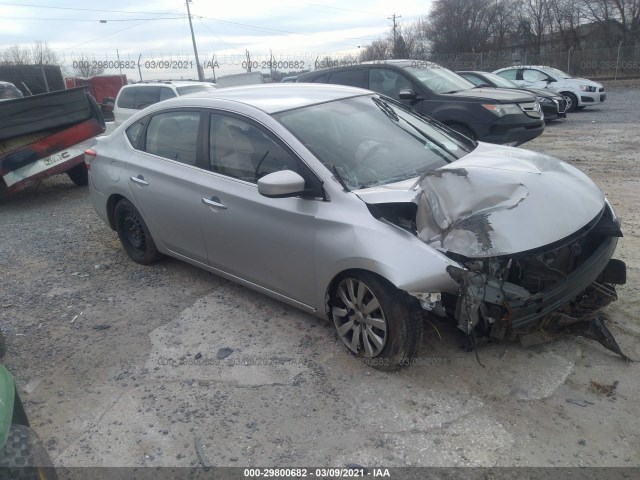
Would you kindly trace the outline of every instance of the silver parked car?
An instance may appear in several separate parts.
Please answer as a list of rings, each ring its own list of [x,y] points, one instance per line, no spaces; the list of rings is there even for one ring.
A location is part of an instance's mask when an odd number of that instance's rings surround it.
[[[603,194],[588,177],[574,167],[544,155],[520,149],[474,142],[386,97],[362,89],[320,84],[274,84],[233,88],[184,96],[158,103],[135,115],[86,153],[91,199],[98,213],[118,235],[125,250],[133,260],[146,265],[167,254],[214,272],[333,322],[340,337],[349,350],[377,368],[392,369],[411,362],[419,350],[424,320],[431,315],[452,319],[469,338],[521,339],[526,345],[548,340],[555,332],[573,331],[589,336],[623,355],[596,312],[617,297],[613,284],[625,282],[626,265],[612,258],[620,233],[619,222]]]

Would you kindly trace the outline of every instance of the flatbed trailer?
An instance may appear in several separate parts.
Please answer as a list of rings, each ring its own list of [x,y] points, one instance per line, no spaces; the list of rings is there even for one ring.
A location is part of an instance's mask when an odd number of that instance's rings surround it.
[[[66,172],[74,183],[81,186],[87,184],[87,173],[83,163],[83,153],[93,142],[95,136],[104,133],[106,127],[100,108],[94,98],[81,87],[0,102],[0,196],[11,194],[37,183],[49,176]]]

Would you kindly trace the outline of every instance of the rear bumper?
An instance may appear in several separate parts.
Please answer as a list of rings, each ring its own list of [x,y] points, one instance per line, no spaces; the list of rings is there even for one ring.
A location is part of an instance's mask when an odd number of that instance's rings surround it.
[[[38,135],[37,139],[28,144],[29,137],[20,137],[4,143],[6,153],[0,155],[0,175],[8,193],[16,192],[38,182],[46,177],[62,173],[81,163],[83,159],[84,151],[93,144],[95,136],[103,133],[105,129],[104,124],[93,118],[54,133],[48,134],[44,132]],[[26,140],[23,144],[22,138]]]

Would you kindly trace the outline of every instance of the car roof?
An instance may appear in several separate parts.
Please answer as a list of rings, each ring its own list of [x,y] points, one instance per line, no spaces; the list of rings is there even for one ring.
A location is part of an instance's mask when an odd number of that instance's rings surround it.
[[[198,92],[163,101],[155,105],[169,106],[173,105],[216,106],[216,100],[225,99],[257,108],[269,114],[341,99],[373,94],[374,92],[358,88],[339,85],[295,83],[274,83],[223,88],[210,92]]]
[[[511,69],[531,68],[546,69],[554,69],[555,67],[548,66],[542,65],[511,65],[513,66],[505,67],[501,68],[495,71],[499,71]]]
[[[211,82],[190,81],[180,80],[177,81],[145,81],[128,84],[123,86],[128,88],[132,87],[153,86],[172,86],[172,85],[177,87],[182,86],[190,86],[206,84],[211,85],[216,85]]]

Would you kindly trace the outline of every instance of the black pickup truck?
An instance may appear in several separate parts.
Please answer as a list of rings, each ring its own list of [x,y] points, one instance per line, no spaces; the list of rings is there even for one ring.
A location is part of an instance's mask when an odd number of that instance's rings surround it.
[[[75,88],[25,97],[17,96],[14,91],[4,96],[10,98],[0,100],[0,198],[32,185],[49,176],[66,172],[73,182],[80,186],[87,185],[88,177],[84,162],[84,152],[93,142],[95,136],[104,133],[106,127],[103,116],[95,99],[82,88]]]
[[[318,70],[298,75],[296,82],[330,83],[353,86],[372,90],[400,101],[421,113],[428,115],[469,138],[486,142],[516,146],[539,136],[544,130],[544,116],[535,96],[525,92],[492,88],[479,88],[450,70],[430,62],[409,60],[387,60],[361,63]]]

